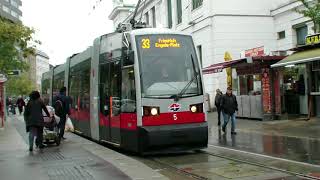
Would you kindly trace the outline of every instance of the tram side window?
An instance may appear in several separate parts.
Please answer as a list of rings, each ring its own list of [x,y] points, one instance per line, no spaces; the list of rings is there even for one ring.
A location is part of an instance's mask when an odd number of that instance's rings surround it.
[[[126,113],[132,113],[136,112],[136,94],[135,85],[134,70],[133,66],[130,67],[122,69],[122,77],[121,96],[121,112]]]
[[[74,109],[81,110],[89,111],[90,109],[90,60],[87,60],[83,62],[70,69],[70,79],[69,96],[71,97],[72,103],[71,107]]]
[[[70,69],[69,84],[70,84],[69,89],[69,95],[71,99],[71,108],[76,109],[78,108],[77,104],[79,95],[80,93],[79,94],[80,87],[79,89],[80,84],[79,71],[75,71],[75,68],[71,68],[73,69]]]
[[[44,79],[42,82],[41,93],[42,91],[42,97],[45,104],[49,104],[50,87],[50,79]]]
[[[81,80],[80,79],[81,83],[81,109],[83,109],[87,111],[90,111],[90,64],[86,63],[84,66],[80,76]]]
[[[62,72],[56,75],[54,75],[53,82],[53,96],[56,96],[59,92],[59,91],[64,85],[64,72]]]

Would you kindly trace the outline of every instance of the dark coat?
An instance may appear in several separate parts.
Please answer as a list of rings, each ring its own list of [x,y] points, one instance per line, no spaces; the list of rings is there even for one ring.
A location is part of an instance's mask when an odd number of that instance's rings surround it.
[[[223,95],[221,93],[217,93],[215,97],[215,106],[218,108],[216,109],[220,109],[221,100]]]
[[[229,95],[228,94],[224,94],[221,99],[221,101],[220,105],[222,109],[223,112],[227,114],[231,115],[235,113],[235,111],[238,111],[238,106],[236,98],[233,94]]]
[[[18,98],[17,103],[16,101],[16,105],[19,107],[21,107],[25,106],[25,103],[23,99],[22,98]]]
[[[65,117],[67,114],[70,115],[70,99],[69,97],[64,95],[64,93],[60,93],[60,94],[54,97],[52,103],[53,108],[54,106],[56,101],[59,100],[63,103],[63,108],[62,117]]]
[[[27,129],[27,133],[28,132],[29,128],[33,126],[43,127],[44,125],[44,121],[42,111],[43,109],[47,116],[51,116],[50,115],[45,105],[41,99],[40,98],[36,100],[30,100],[27,105],[25,109],[24,116]]]

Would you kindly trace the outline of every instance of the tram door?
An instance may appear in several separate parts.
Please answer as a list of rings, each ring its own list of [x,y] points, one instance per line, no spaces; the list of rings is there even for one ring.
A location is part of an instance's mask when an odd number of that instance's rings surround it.
[[[110,141],[114,143],[120,144],[121,137],[120,128],[120,103],[121,97],[120,93],[121,87],[121,66],[120,61],[112,61],[114,62],[109,62],[100,66],[100,113],[103,114],[99,117],[104,121],[104,126],[100,127],[100,135],[103,140]]]

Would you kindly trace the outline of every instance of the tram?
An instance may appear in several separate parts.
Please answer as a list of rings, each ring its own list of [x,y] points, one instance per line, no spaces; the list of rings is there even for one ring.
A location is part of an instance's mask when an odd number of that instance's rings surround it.
[[[207,147],[208,137],[208,128],[204,106],[204,96],[202,78],[202,73],[191,36],[180,32],[175,32],[167,29],[145,28],[120,33],[116,32],[104,35],[96,39],[91,47],[82,52],[69,57],[66,62],[43,75],[43,83],[46,87],[41,88],[45,92],[49,102],[61,86],[67,87],[67,95],[72,99],[70,117],[75,128],[75,132],[101,142],[108,143],[123,149],[144,154],[159,152],[173,152],[191,150],[196,150]]]

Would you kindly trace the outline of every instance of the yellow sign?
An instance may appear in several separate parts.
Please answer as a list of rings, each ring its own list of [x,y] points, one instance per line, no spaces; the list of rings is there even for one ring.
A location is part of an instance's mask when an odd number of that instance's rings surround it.
[[[309,45],[316,44],[320,43],[320,34],[314,34],[316,35],[307,36],[306,39],[306,45]]]
[[[180,48],[180,44],[178,43],[176,39],[172,38],[168,39],[163,39],[159,38],[158,40],[159,41],[155,43],[155,47],[158,48]]]
[[[142,39],[142,48],[145,49],[149,49],[150,47],[150,39]]]
[[[228,87],[232,87],[232,69],[229,67],[230,68],[226,68],[227,78],[227,83]],[[232,59],[232,58],[229,52],[225,52],[225,53],[224,57],[225,61],[231,61]]]

